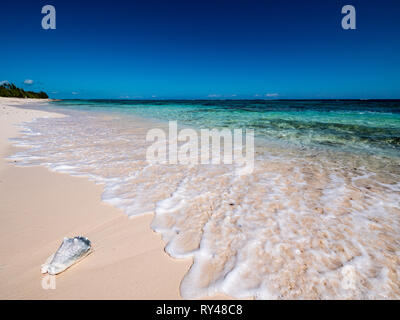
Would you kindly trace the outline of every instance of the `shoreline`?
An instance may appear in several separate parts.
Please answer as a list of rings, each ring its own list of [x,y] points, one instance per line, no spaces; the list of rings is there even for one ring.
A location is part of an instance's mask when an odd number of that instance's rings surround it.
[[[14,264],[7,266],[0,260],[0,292],[15,294],[17,289],[34,297],[44,296],[37,280],[38,267],[58,246],[64,236],[86,236],[92,241],[95,253],[57,278],[64,290],[46,294],[49,298],[176,299],[183,297],[187,299],[216,298],[215,293],[222,292],[232,297],[256,299],[385,299],[398,298],[397,257],[394,249],[398,240],[398,201],[399,183],[398,158],[366,157],[359,153],[334,152],[329,148],[322,148],[317,154],[313,148],[283,150],[266,145],[265,154],[260,154],[251,175],[238,175],[232,166],[208,166],[204,167],[151,165],[147,162],[148,142],[144,137],[146,130],[164,125],[126,116],[124,112],[99,112],[95,102],[93,111],[86,108],[51,108],[44,104],[4,110],[4,123],[1,127],[5,137],[17,136],[17,129],[5,130],[13,123],[34,117],[42,111],[57,112],[68,116],[23,124],[22,139],[11,139],[14,147],[27,147],[8,159],[19,167],[13,177],[0,176],[0,188],[3,182],[7,187],[0,190],[5,215],[0,215],[3,234],[0,257],[4,256]],[[375,128],[374,123],[387,117],[379,113],[371,119],[368,115],[347,124],[363,122],[367,128]],[[171,107],[160,118],[172,117],[182,110]],[[347,118],[346,105],[333,124]],[[374,130],[390,135],[386,126],[397,120],[395,116],[392,122],[385,122],[385,128]],[[198,116],[205,120],[211,114],[208,109]],[[312,115],[324,119],[324,108]],[[35,290],[24,288],[25,283],[36,285]],[[326,141],[335,141],[330,135],[321,135]],[[361,145],[365,144],[360,133],[356,142]],[[24,274],[24,278],[14,282],[16,275]],[[7,143],[7,154],[15,154]],[[42,255],[36,262],[32,260],[38,253]],[[361,134],[370,132],[361,126]],[[26,270],[33,271],[28,279]]]
[[[20,134],[15,124],[32,120],[39,117],[60,115],[41,111],[16,108],[15,106],[33,102],[26,99],[2,99],[0,101],[0,120],[1,124],[0,137],[0,232],[0,299],[181,299],[179,291],[180,283],[192,264],[192,259],[172,259],[164,250],[165,245],[160,235],[151,230],[150,224],[153,219],[153,214],[129,218],[120,210],[101,201],[102,187],[86,178],[70,176],[66,174],[53,172],[44,167],[17,167],[4,158],[19,150],[7,140]],[[56,290],[44,290],[41,285],[43,277],[40,272],[40,267],[49,255],[56,251],[64,236],[85,235],[92,241],[94,252],[78,264],[56,277]],[[206,297],[221,299],[230,297],[220,295],[213,297]]]

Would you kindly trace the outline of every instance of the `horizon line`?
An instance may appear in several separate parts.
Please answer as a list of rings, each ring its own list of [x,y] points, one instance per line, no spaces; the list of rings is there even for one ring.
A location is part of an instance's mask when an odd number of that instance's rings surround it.
[[[274,99],[253,99],[249,98],[227,99],[216,99],[194,98],[193,99],[187,98],[161,98],[157,99],[153,98],[130,99],[116,98],[49,98],[49,100],[57,101],[72,100],[83,101],[87,100],[94,101],[102,101],[106,100],[121,101],[400,101],[400,98],[296,98]]]

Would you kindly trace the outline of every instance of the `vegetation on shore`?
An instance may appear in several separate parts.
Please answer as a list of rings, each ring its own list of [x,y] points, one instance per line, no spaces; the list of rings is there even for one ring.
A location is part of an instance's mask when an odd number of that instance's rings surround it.
[[[27,91],[17,87],[13,84],[7,83],[3,83],[5,84],[0,85],[0,97],[9,97],[24,98],[43,99],[47,99],[48,95],[44,92],[42,91],[38,93],[37,92]]]

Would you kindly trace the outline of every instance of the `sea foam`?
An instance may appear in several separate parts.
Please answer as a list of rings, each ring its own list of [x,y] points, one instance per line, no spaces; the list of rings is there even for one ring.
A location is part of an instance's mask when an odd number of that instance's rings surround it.
[[[327,149],[300,148],[257,143],[255,167],[252,173],[237,174],[239,169],[233,165],[202,165],[193,167],[178,165],[151,165],[145,160],[146,149],[145,132],[153,125],[134,118],[75,111],[69,113],[70,117],[41,119],[25,125],[28,130],[14,143],[26,147],[14,157],[19,165],[45,165],[54,170],[87,177],[104,185],[103,200],[122,209],[130,216],[154,212],[154,218],[151,227],[162,235],[167,244],[165,251],[175,258],[193,258],[193,265],[180,284],[183,298],[196,298],[223,292],[236,297],[254,297],[260,299],[365,299],[400,298],[400,266],[399,255],[400,233],[400,173],[399,158],[334,151]]]

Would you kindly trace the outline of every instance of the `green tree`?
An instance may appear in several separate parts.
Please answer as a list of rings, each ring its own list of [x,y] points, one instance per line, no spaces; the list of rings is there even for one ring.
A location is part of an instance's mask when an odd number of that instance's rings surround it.
[[[14,84],[5,83],[0,86],[0,96],[3,97],[10,97],[25,98],[42,99],[46,99],[49,97],[46,93],[42,91],[38,93],[31,91],[25,91],[22,89],[15,86]]]

